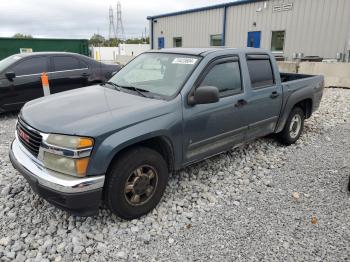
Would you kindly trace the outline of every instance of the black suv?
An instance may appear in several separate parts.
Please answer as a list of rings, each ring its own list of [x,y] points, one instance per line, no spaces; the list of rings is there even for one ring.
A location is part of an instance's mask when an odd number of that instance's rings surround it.
[[[109,65],[101,63],[85,56],[73,53],[61,52],[39,52],[35,53],[17,54],[4,59],[0,61],[0,112],[19,110],[26,102],[43,96],[43,90],[41,80],[41,74],[46,71],[49,81],[51,94],[65,91],[90,85],[98,83],[102,83],[109,79],[113,74],[120,70],[119,65]]]

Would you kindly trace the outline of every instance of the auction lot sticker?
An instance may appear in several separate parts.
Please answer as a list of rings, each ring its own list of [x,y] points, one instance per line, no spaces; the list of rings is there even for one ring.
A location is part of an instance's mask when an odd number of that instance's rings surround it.
[[[175,58],[172,63],[173,64],[182,64],[191,65],[195,64],[198,59],[194,58]]]

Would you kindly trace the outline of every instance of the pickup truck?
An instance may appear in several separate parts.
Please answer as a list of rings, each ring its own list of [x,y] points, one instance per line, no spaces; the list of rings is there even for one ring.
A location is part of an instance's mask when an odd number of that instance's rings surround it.
[[[273,53],[260,49],[207,48],[197,49],[176,48],[145,52],[132,60],[106,83],[52,95],[26,103],[19,114],[16,130],[16,137],[11,146],[10,157],[13,165],[27,180],[35,192],[51,203],[76,215],[89,216],[97,214],[102,201],[114,213],[124,219],[138,218],[152,210],[159,202],[166,187],[169,174],[208,157],[227,151],[241,144],[273,133],[284,145],[294,144],[301,135],[305,119],[310,118],[313,112],[318,109],[323,94],[324,82],[323,76],[316,76],[279,73]]]

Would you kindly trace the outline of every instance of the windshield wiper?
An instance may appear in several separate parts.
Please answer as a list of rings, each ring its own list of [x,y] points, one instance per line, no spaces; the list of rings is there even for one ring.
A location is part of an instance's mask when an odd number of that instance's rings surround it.
[[[136,92],[140,95],[144,97],[149,97],[144,94],[144,93],[148,93],[150,91],[146,90],[132,86],[122,86],[110,81],[106,81],[108,82],[103,83],[103,85],[108,84],[113,86],[116,90],[121,91],[121,87],[122,88],[135,91]]]
[[[108,84],[108,85],[112,85],[116,90],[121,91],[120,86],[114,83],[115,82],[108,81],[104,83],[103,84],[103,85]]]
[[[146,90],[132,86],[119,86],[119,87],[135,91],[139,94],[144,97],[148,97],[143,93],[147,93],[150,91]]]

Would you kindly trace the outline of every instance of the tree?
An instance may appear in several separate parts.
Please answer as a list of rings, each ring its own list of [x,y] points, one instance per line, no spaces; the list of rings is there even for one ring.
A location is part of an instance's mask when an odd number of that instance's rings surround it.
[[[138,38],[128,39],[124,42],[127,44],[140,44],[149,43],[149,39],[148,36],[145,40],[145,38]]]
[[[143,38],[130,38],[126,40],[122,40],[118,38],[114,38],[108,39],[106,40],[103,36],[98,34],[94,34],[90,39],[89,41],[89,45],[97,47],[97,46],[104,47],[116,47],[120,45],[118,44],[124,44],[122,43],[129,44],[149,44],[149,37]]]
[[[149,44],[150,44],[150,38],[149,37],[145,37],[147,38],[143,40],[145,40],[144,43]]]
[[[30,35],[23,34],[21,33],[17,33],[12,37],[15,38],[29,38],[27,39],[32,38],[34,38]]]
[[[105,46],[114,47],[118,46],[121,42],[122,44],[122,41],[120,39],[116,38],[112,38],[105,41]]]
[[[101,46],[105,43],[105,39],[102,35],[96,34],[95,34],[90,38],[89,43],[90,45],[95,46]]]

